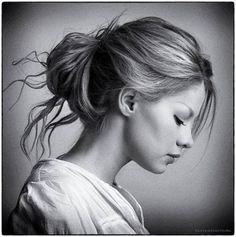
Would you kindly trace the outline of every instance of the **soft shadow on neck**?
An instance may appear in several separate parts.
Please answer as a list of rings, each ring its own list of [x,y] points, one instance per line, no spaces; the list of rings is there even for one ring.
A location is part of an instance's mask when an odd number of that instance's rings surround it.
[[[115,177],[121,168],[130,161],[126,154],[125,147],[123,143],[124,139],[123,138],[124,128],[122,120],[115,116],[113,116],[106,125],[106,127],[100,131],[89,129],[84,130],[81,135],[79,139],[70,151],[64,155],[59,158],[75,164],[83,168],[92,173],[102,180],[110,184],[114,183]]]

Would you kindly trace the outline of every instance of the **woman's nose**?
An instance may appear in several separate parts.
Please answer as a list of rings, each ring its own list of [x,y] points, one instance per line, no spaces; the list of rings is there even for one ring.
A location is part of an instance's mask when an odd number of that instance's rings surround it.
[[[191,129],[189,129],[185,128],[187,129],[181,132],[183,133],[181,133],[179,138],[176,143],[177,145],[178,146],[182,148],[190,148],[192,147],[194,142],[193,139],[191,131]]]

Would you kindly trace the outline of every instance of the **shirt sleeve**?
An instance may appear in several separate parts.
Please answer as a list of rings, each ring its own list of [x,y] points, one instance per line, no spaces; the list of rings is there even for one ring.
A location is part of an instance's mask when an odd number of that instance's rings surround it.
[[[88,228],[84,224],[82,218],[82,214],[75,210],[68,197],[65,193],[62,192],[58,185],[51,182],[31,182],[26,185],[22,192],[18,200],[17,205],[15,209],[10,216],[9,220],[9,224],[10,230],[13,234],[86,234]],[[90,228],[91,234],[94,230]],[[83,207],[80,212],[83,212]]]

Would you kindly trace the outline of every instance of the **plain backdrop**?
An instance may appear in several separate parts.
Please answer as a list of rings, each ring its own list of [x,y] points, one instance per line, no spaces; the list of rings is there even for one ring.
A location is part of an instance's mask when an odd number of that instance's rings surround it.
[[[146,227],[153,234],[232,234],[233,228],[233,139],[233,25],[234,8],[233,3],[177,3],[126,3],[3,3],[2,35],[3,57],[2,69],[3,79],[3,89],[14,80],[24,78],[26,74],[38,72],[40,69],[29,63],[18,67],[12,66],[12,61],[23,57],[33,50],[38,52],[49,51],[60,41],[65,34],[74,31],[87,33],[108,22],[113,18],[126,10],[120,21],[122,23],[142,17],[149,16],[158,16],[182,28],[192,34],[199,41],[203,51],[209,58],[212,63],[218,100],[215,124],[209,144],[204,154],[207,141],[207,132],[202,133],[191,150],[175,164],[169,167],[164,174],[156,175],[146,171],[132,162],[122,169],[117,178],[118,182],[135,196],[143,208]],[[35,162],[33,157],[31,162],[26,159],[20,149],[19,141],[27,121],[27,113],[34,104],[45,99],[50,94],[47,90],[37,91],[28,88],[24,90],[19,102],[10,111],[9,109],[19,95],[21,83],[18,83],[8,89],[2,96],[3,105],[2,176],[2,221],[3,233],[7,233],[6,224],[7,218],[10,212],[14,207],[23,184]],[[58,129],[53,136],[53,158],[70,148],[79,136],[81,126],[77,123]]]

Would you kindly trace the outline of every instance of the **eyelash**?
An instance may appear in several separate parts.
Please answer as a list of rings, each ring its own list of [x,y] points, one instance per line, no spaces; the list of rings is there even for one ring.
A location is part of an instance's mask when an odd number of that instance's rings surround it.
[[[185,126],[184,122],[175,115],[174,114],[174,118],[177,125],[180,126],[182,125]]]

